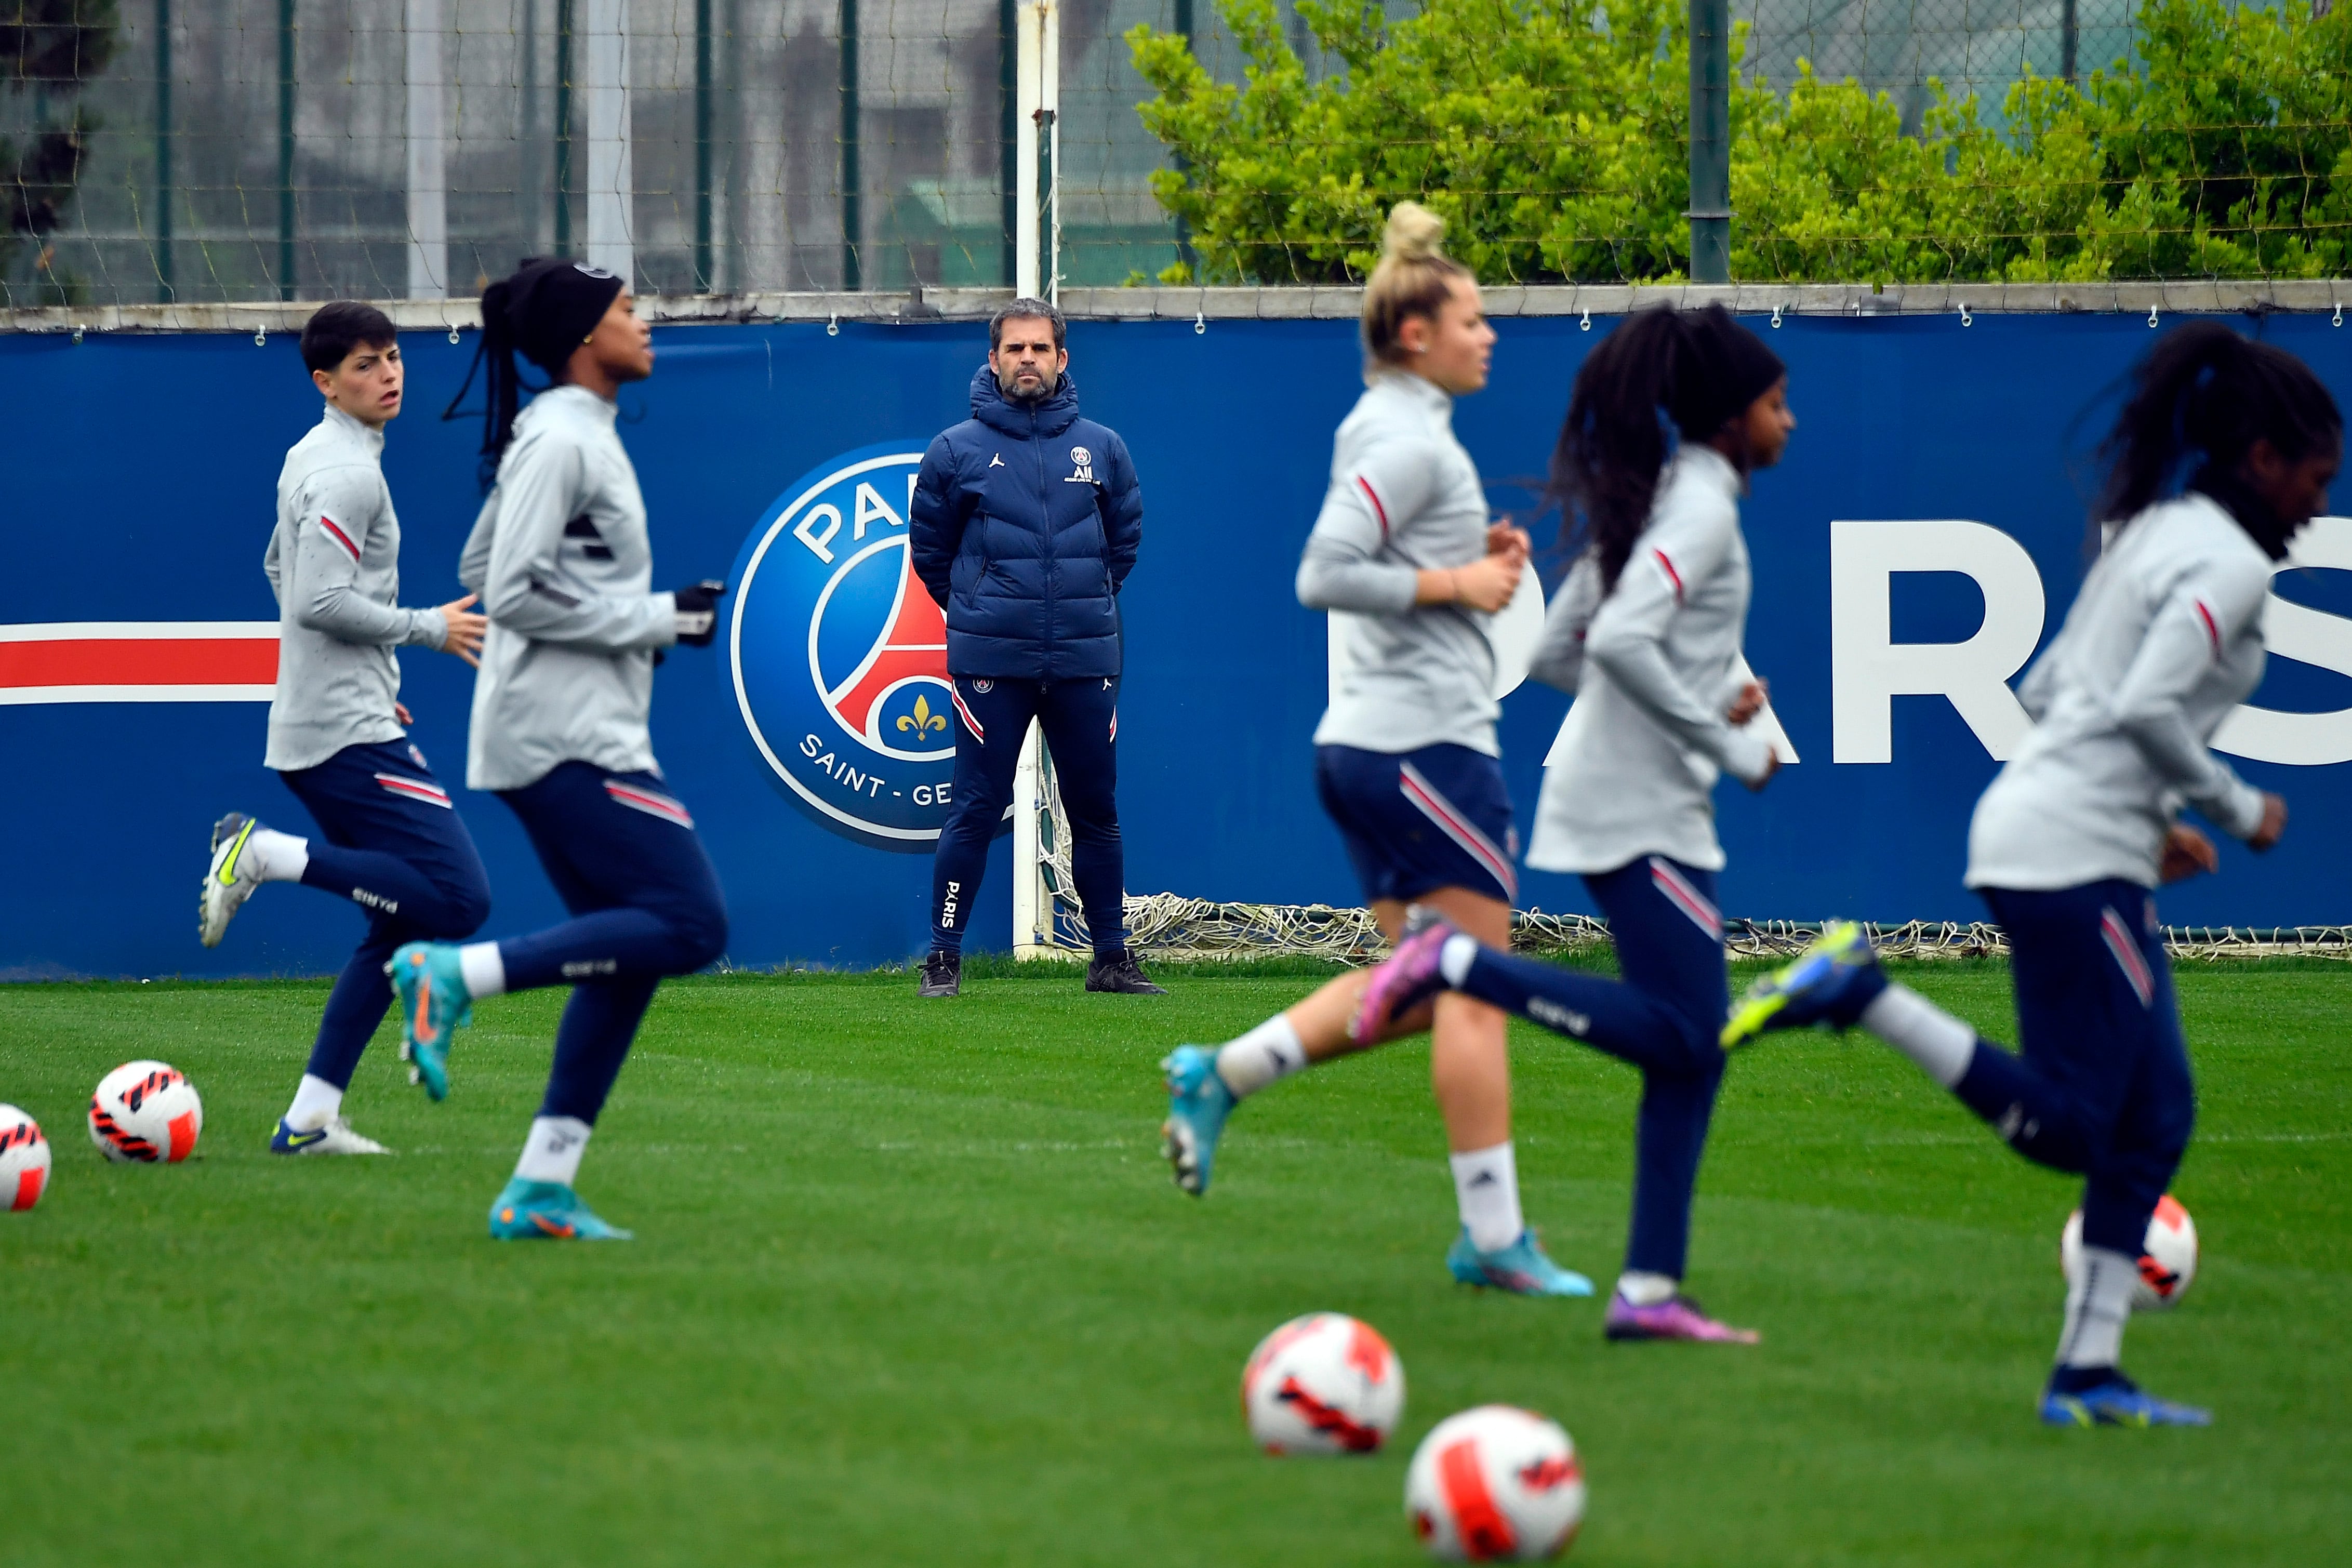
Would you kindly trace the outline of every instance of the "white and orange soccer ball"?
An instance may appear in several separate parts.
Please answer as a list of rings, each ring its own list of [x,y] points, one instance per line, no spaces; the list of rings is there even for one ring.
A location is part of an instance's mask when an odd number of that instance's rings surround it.
[[[19,1212],[33,1209],[43,1195],[52,1166],[52,1152],[39,1127],[28,1114],[12,1105],[0,1104],[0,1207]]]
[[[1570,1546],[1583,1520],[1587,1489],[1573,1442],[1556,1422],[1511,1405],[1489,1405],[1462,1412],[1437,1425],[1421,1443],[1409,1467],[1405,1492],[1406,1518],[1433,1556],[1445,1562],[1530,1562],[1549,1559]]]
[[[1402,1412],[1406,1387],[1401,1363],[1384,1339],[1369,1325],[1341,1313],[1307,1314],[1282,1324],[1261,1341],[1247,1362],[1242,1379],[1242,1403],[1252,1436],[1261,1447],[1271,1454],[1336,1454],[1377,1452],[1395,1428]]]
[[[178,1163],[186,1159],[196,1147],[203,1123],[203,1109],[197,1091],[178,1070],[160,1061],[140,1060],[121,1066],[101,1079],[89,1104],[89,1123],[91,1139],[109,1160],[122,1163]]]
[[[2200,1259],[2197,1229],[2186,1208],[2168,1194],[2158,1201],[2147,1228],[2132,1303],[2134,1311],[2161,1310],[2174,1306],[2192,1283]],[[2061,1267],[2070,1289],[2077,1284],[2081,1271],[2083,1215],[2078,1208],[2070,1215],[2062,1234]]]

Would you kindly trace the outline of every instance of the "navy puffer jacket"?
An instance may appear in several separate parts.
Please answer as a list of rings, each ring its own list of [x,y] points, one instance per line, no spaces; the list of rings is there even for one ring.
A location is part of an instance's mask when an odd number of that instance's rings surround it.
[[[925,454],[911,507],[910,542],[915,570],[946,615],[949,671],[959,676],[1055,680],[1118,676],[1122,668],[1117,594],[1139,549],[1143,499],[1129,452],[1115,431],[1079,416],[1076,385],[1066,373],[1054,395],[1034,406],[1004,399],[992,372],[984,363],[971,384],[971,418],[939,435]]]

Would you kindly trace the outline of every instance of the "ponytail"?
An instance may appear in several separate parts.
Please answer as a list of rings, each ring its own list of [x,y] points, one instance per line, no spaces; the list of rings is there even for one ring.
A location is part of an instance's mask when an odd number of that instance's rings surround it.
[[[1785,367],[1775,354],[1717,304],[1695,312],[1656,308],[1634,313],[1609,333],[1580,369],[1552,460],[1547,500],[1559,504],[1570,527],[1571,554],[1593,553],[1604,595],[1614,585],[1649,520],[1669,446],[1666,424],[1670,419],[1685,440],[1708,440],[1785,375]]]
[[[478,370],[484,374],[486,395],[480,484],[485,493],[492,487],[500,458],[511,441],[521,391],[542,392],[547,387],[527,387],[521,381],[517,353],[528,358],[550,374],[550,386],[561,381],[571,354],[591,331],[625,285],[613,273],[562,258],[526,259],[513,275],[486,286],[481,299],[482,338],[464,383],[441,418],[455,419]]]
[[[2179,489],[2193,489],[2215,494],[2274,560],[2284,557],[2285,524],[2243,490],[2236,471],[2255,441],[2266,438],[2289,460],[2298,460],[2341,440],[2342,419],[2333,397],[2299,357],[2270,344],[2248,340],[2220,322],[2200,320],[2164,336],[2130,374],[2130,397],[2096,455],[2105,471],[2091,521],[2095,539],[2104,524],[2122,524]]]

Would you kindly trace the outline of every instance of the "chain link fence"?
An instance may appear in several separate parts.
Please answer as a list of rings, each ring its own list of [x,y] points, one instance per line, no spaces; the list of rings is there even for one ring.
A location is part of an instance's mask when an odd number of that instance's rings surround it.
[[[0,290],[14,307],[466,297],[526,254],[567,251],[625,263],[641,293],[665,295],[1009,287],[1015,231],[1014,0],[22,0],[0,36],[14,68],[0,106],[0,172],[16,195],[0,242]],[[1327,228],[1328,258],[1305,277],[1234,260],[1202,268],[1197,237],[1151,184],[1187,169],[1185,146],[1156,135],[1139,110],[1158,90],[1139,71],[1133,28],[1185,37],[1219,92],[1248,82],[1256,33],[1278,41],[1307,89],[1343,90],[1368,68],[1327,44],[1297,0],[1066,0],[1060,12],[1060,281],[1075,288],[1149,281],[1346,282],[1369,239],[1364,223],[1421,168],[1474,197],[1479,160],[1402,157],[1403,182],[1369,155],[1359,217],[1297,202],[1269,223]],[[1811,77],[1884,94],[1906,137],[1930,132],[1938,94],[1974,95],[1997,132],[2013,85],[2133,68],[2142,32],[2135,0],[1734,0],[1749,93],[1737,128]],[[1450,69],[1456,97],[1499,101],[1542,76],[1503,45],[1565,28],[1590,40],[1664,21],[1655,49],[1665,123],[1631,125],[1656,156],[1664,184],[1577,221],[1593,243],[1486,268],[1525,281],[1638,281],[1672,277],[1680,213],[1677,5],[1621,0],[1591,9],[1547,0],[1427,0],[1496,49]],[[1864,237],[1826,251],[1746,253],[1735,278],[1874,279],[1892,266]],[[1505,205],[1568,207],[1606,182],[1607,148],[1564,134],[1559,190],[1489,169]],[[2266,276],[2284,265],[2264,254],[2243,265],[2185,254],[2117,277]],[[1779,132],[1814,140],[1817,165],[1881,132],[1827,121]],[[1790,228],[1774,193],[1742,192],[1735,173],[1736,226]],[[2080,226],[2080,215],[1985,212],[1955,219],[1990,228]],[[2340,112],[2302,132],[2311,179],[2343,139]],[[1883,229],[1867,169],[1827,196]],[[1393,43],[1423,11],[1413,0],[1363,13]],[[1269,190],[1329,147],[1301,143],[1270,155]],[[1483,121],[1457,103],[1468,138],[1504,145],[1527,126]],[[2261,158],[2234,157],[2225,133],[2210,177],[2244,178]],[[1903,277],[1981,277],[1927,261]],[[1643,260],[1647,229],[1666,237],[1661,256]],[[2280,23],[2316,27],[2295,0]]]

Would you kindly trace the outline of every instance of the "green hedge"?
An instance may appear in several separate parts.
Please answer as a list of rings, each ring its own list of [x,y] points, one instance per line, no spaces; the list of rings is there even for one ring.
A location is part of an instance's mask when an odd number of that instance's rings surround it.
[[[1889,96],[1801,72],[1784,90],[1737,71],[1731,106],[1734,279],[1802,281],[2014,281],[2343,276],[2352,209],[2352,6],[2318,18],[2200,0],[2145,0],[2137,58],[2075,83],[2029,76],[2008,89],[1997,118],[1936,84],[1914,135]],[[1685,0],[1432,0],[1417,16],[1389,27],[1374,0],[1297,0],[1297,11],[1345,70],[1315,83],[1284,38],[1275,0],[1217,0],[1248,64],[1242,85],[1213,80],[1181,37],[1140,26],[1127,36],[1137,68],[1158,95],[1138,106],[1143,121],[1178,157],[1152,178],[1160,202],[1188,226],[1199,277],[1179,263],[1161,280],[1278,284],[1359,279],[1370,267],[1388,205],[1412,195],[1449,217],[1449,247],[1489,282],[1676,281],[1687,269],[1687,53]]]

